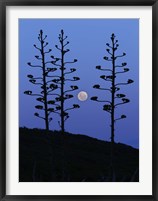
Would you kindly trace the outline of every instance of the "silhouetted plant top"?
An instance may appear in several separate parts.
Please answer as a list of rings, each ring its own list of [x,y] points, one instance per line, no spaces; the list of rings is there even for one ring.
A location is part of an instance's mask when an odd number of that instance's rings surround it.
[[[115,39],[116,37],[114,33],[112,33],[111,38],[111,43],[106,43],[107,48],[106,51],[108,55],[105,55],[103,58],[105,61],[113,63],[111,68],[103,68],[99,65],[96,66],[96,69],[105,72],[105,74],[100,75],[100,78],[105,81],[110,83],[110,87],[106,87],[106,83],[103,87],[98,84],[94,84],[93,88],[105,91],[110,92],[111,96],[111,100],[101,100],[96,96],[91,97],[91,100],[99,102],[107,103],[103,105],[103,110],[111,114],[111,126],[110,124],[111,129],[111,141],[114,142],[115,130],[115,122],[118,120],[126,118],[126,115],[123,114],[118,118],[115,117],[115,111],[118,106],[124,104],[129,103],[130,101],[126,96],[125,94],[119,93],[117,92],[120,91],[120,86],[122,85],[126,85],[130,84],[134,82],[132,79],[129,79],[125,82],[117,82],[116,77],[117,79],[118,74],[129,72],[129,68],[125,67],[128,64],[125,62],[119,63],[118,59],[123,57],[127,54],[124,51],[121,55],[117,55],[116,53],[119,47],[118,40]]]
[[[38,110],[44,111],[42,115],[37,112],[34,113],[35,116],[44,120],[46,130],[49,130],[49,125],[53,118],[49,116],[55,111],[54,107],[51,106],[55,104],[55,100],[48,100],[48,96],[50,99],[50,95],[52,99],[52,92],[58,88],[58,85],[53,84],[52,77],[55,78],[58,76],[50,75],[48,74],[53,73],[58,69],[52,66],[52,62],[54,65],[58,60],[58,58],[54,58],[49,61],[48,59],[46,62],[46,54],[48,54],[53,50],[47,48],[48,44],[47,40],[46,42],[47,35],[43,35],[43,30],[40,30],[38,37],[39,42],[39,46],[35,44],[33,45],[37,50],[39,54],[34,57],[41,63],[39,64],[33,64],[30,62],[27,63],[29,67],[38,68],[41,75],[39,76],[35,76],[31,74],[28,74],[27,77],[29,78],[29,82],[33,84],[39,86],[37,87],[41,89],[39,93],[34,93],[30,90],[25,91],[24,94],[37,97],[36,100],[41,104],[34,107]]]
[[[68,76],[76,71],[76,68],[72,68],[71,65],[77,62],[77,59],[73,59],[72,61],[66,61],[66,54],[71,50],[67,48],[67,46],[69,43],[70,42],[65,40],[69,37],[65,36],[63,29],[61,31],[58,38],[59,38],[59,45],[55,45],[56,49],[59,50],[60,54],[60,56],[56,62],[52,64],[57,67],[58,71],[60,71],[60,77],[59,75],[58,79],[53,79],[52,81],[57,84],[60,91],[55,99],[56,103],[56,113],[60,115],[60,121],[58,122],[61,129],[64,134],[65,130],[65,121],[70,117],[68,111],[74,109],[80,108],[81,107],[77,104],[73,104],[72,107],[67,107],[65,103],[65,101],[70,99],[74,97],[71,93],[76,90],[78,90],[78,86],[76,85],[70,85],[69,89],[65,89],[65,83],[68,82],[74,82],[80,80],[80,78],[76,76],[74,76],[71,78],[68,77]],[[54,58],[54,56],[51,57]]]

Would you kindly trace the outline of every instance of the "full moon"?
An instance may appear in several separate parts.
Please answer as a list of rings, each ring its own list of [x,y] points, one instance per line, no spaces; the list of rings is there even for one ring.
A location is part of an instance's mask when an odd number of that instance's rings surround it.
[[[78,99],[81,101],[86,101],[88,97],[88,94],[84,91],[82,91],[78,93]]]

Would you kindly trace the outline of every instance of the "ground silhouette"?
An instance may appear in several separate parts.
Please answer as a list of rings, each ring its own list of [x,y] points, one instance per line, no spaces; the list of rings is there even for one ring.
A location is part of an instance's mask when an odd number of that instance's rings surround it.
[[[115,143],[114,155],[115,159],[115,164],[113,168],[113,172],[109,164],[110,164],[110,154],[111,142],[108,142],[100,140],[83,135],[81,135],[66,133],[66,131],[64,135],[59,131],[46,131],[41,129],[37,129],[19,128],[19,181],[22,182],[91,182],[126,182],[139,181],[139,150],[127,145],[119,143]]]

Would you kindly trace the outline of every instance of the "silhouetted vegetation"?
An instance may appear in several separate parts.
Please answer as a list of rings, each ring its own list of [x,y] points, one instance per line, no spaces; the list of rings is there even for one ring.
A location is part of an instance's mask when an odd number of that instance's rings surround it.
[[[44,111],[44,117],[38,113],[34,113],[35,116],[44,120],[45,122],[45,126],[46,130],[49,130],[49,124],[52,120],[51,114],[56,113],[60,115],[60,121],[58,122],[62,132],[64,133],[65,129],[65,122],[69,117],[69,110],[75,109],[81,107],[77,104],[73,104],[71,107],[65,108],[65,101],[74,98],[71,92],[78,89],[78,86],[74,85],[70,85],[70,89],[65,89],[65,82],[72,82],[80,80],[80,78],[75,76],[71,79],[72,78],[67,78],[67,75],[72,73],[76,71],[76,69],[70,67],[70,65],[77,62],[77,58],[72,61],[65,61],[65,56],[70,50],[65,47],[69,44],[69,41],[65,41],[67,38],[67,36],[64,36],[64,32],[62,29],[59,37],[60,46],[56,45],[54,46],[60,51],[61,57],[57,58],[50,54],[51,59],[46,61],[46,54],[51,53],[52,49],[45,50],[48,45],[48,42],[46,42],[47,35],[44,36],[41,29],[39,34],[38,39],[40,43],[40,47],[34,44],[34,47],[39,51],[39,55],[35,55],[35,57],[40,63],[34,65],[30,62],[27,63],[30,67],[42,69],[41,74],[42,75],[34,77],[32,74],[27,75],[27,76],[32,84],[40,86],[41,90],[39,93],[34,93],[29,90],[25,91],[24,94],[32,96],[36,96],[39,98],[35,99],[42,104],[34,106],[36,109]],[[54,71],[58,71],[57,70],[61,71],[59,75],[54,75]],[[54,94],[54,90],[58,91]],[[69,65],[67,68],[67,64]],[[61,91],[56,90],[58,89]],[[49,96],[49,101],[48,99]]]
[[[130,102],[130,101],[126,96],[125,94],[119,93],[121,84],[122,85],[127,85],[133,83],[133,80],[129,79],[125,82],[117,82],[117,79],[116,79],[119,74],[125,73],[129,71],[129,68],[126,67],[128,63],[124,62],[122,64],[116,63],[118,59],[123,57],[127,54],[123,52],[123,54],[121,55],[116,55],[119,46],[118,42],[119,41],[114,38],[116,37],[114,33],[111,36],[111,44],[107,43],[106,42],[108,56],[104,56],[103,59],[106,61],[111,63],[111,67],[109,68],[103,68],[100,66],[96,66],[96,69],[106,72],[99,77],[107,83],[110,82],[110,86],[108,88],[108,84],[104,84],[106,85],[102,87],[98,84],[94,84],[93,88],[105,91],[111,94],[111,99],[109,100],[105,99],[103,100],[99,100],[97,96],[91,97],[91,100],[99,102],[107,103],[103,106],[103,110],[109,113],[110,114],[111,122],[111,126],[110,124],[111,130],[111,160],[110,164],[112,172],[115,172],[116,168],[116,165],[114,152],[115,144],[114,146],[115,140],[115,125],[116,121],[121,120],[126,118],[126,115],[123,114],[118,117],[115,116],[115,112],[118,106],[125,104]]]
[[[48,54],[53,50],[51,49],[47,49],[48,43],[49,42],[46,42],[47,35],[43,35],[43,31],[41,29],[40,32],[38,36],[39,43],[39,47],[35,44],[34,43],[34,48],[38,49],[39,55],[35,55],[35,57],[38,61],[37,65],[36,63],[35,65],[30,62],[27,63],[28,65],[29,66],[36,69],[39,69],[39,76],[37,76],[38,73],[37,72],[35,77],[31,74],[28,74],[27,76],[32,84],[36,85],[40,87],[40,91],[38,94],[36,89],[36,93],[34,93],[30,90],[25,91],[24,94],[37,97],[36,99],[39,103],[40,101],[40,105],[36,105],[35,108],[44,112],[44,115],[40,115],[38,112],[34,113],[35,116],[44,120],[45,122],[45,126],[46,130],[49,130],[49,124],[52,120],[52,116],[51,118],[50,115],[53,111],[54,113],[54,108],[50,107],[49,106],[49,105],[53,105],[55,103],[52,99],[52,92],[57,89],[58,86],[52,83],[52,80],[49,78],[55,77],[57,76],[49,76],[49,73],[57,70],[56,68],[50,67],[50,65],[55,64],[58,59],[56,58],[55,57],[53,61],[46,61],[46,54]],[[49,98],[51,95],[51,99],[48,100],[48,96]]]
[[[120,86],[123,85],[127,85],[133,83],[133,80],[129,79],[128,78],[127,82],[116,82],[117,75],[120,74],[125,73],[129,71],[129,68],[126,67],[128,63],[124,62],[121,64],[116,63],[117,59],[125,56],[127,54],[123,52],[123,54],[121,55],[116,55],[116,51],[117,51],[119,46],[118,42],[115,38],[114,32],[111,36],[111,44],[107,43],[106,44],[107,48],[108,47],[106,50],[109,55],[110,56],[104,56],[104,60],[111,62],[112,66],[111,68],[103,68],[100,66],[96,66],[96,70],[97,69],[101,71],[105,71],[106,73],[107,74],[103,74],[99,77],[103,80],[107,82],[110,82],[111,84],[109,88],[108,88],[106,83],[105,86],[106,87],[102,87],[98,84],[94,85],[93,88],[105,91],[108,91],[111,95],[111,100],[99,100],[97,96],[91,97],[91,100],[99,102],[107,103],[104,105],[103,106],[103,110],[109,113],[110,113],[111,119],[111,126],[110,124],[111,130],[111,142],[114,143],[115,133],[115,125],[116,121],[127,118],[126,117],[126,115],[122,114],[120,117],[116,118],[115,115],[115,111],[117,108],[119,106],[123,104],[129,103],[130,101],[131,100],[127,99],[125,94],[119,93],[117,92],[120,90]]]
[[[56,98],[56,113],[60,115],[60,121],[58,122],[62,132],[63,134],[65,130],[65,121],[69,118],[69,114],[68,111],[74,109],[76,109],[80,107],[78,104],[73,104],[72,107],[67,107],[66,109],[65,102],[65,101],[70,99],[74,97],[73,96],[71,93],[73,91],[78,89],[78,86],[74,85],[70,85],[70,87],[69,89],[65,89],[65,86],[66,82],[74,82],[80,80],[80,78],[75,76],[72,78],[67,78],[67,75],[70,74],[74,73],[76,70],[75,68],[71,68],[70,65],[77,62],[77,58],[72,61],[65,61],[65,56],[70,50],[65,47],[69,44],[69,41],[66,41],[67,37],[67,36],[64,35],[64,31],[62,29],[60,34],[58,38],[59,38],[60,45],[58,46],[59,45],[54,46],[60,51],[60,58],[58,58],[58,62],[57,63],[53,63],[60,71],[60,76],[56,79],[52,80],[53,82],[57,84],[60,90],[57,97]]]
[[[126,114],[121,114],[120,117],[116,117],[116,110],[119,106],[130,102],[124,93],[119,93],[121,85],[127,85],[133,83],[133,80],[129,79],[125,82],[119,82],[117,79],[118,75],[128,72],[127,64],[125,61],[121,64],[118,63],[118,59],[123,57],[127,54],[117,55],[116,53],[119,46],[114,34],[111,35],[111,44],[107,43],[107,48],[106,50],[109,56],[104,56],[104,60],[110,63],[111,67],[109,68],[103,68],[100,66],[96,66],[96,69],[106,72],[99,77],[106,82],[102,88],[99,84],[94,84],[93,88],[105,91],[110,94],[110,99],[101,100],[96,96],[91,97],[91,100],[104,103],[103,110],[110,114],[111,124],[111,142],[107,142],[82,135],[75,135],[65,131],[65,123],[69,116],[69,111],[81,107],[77,104],[66,104],[66,101],[73,98],[72,91],[79,90],[77,85],[68,84],[80,80],[80,78],[76,76],[69,78],[69,75],[75,72],[76,68],[70,67],[78,60],[66,61],[66,54],[70,51],[67,47],[69,43],[62,29],[59,35],[59,45],[55,45],[56,49],[59,50],[60,57],[56,57],[50,54],[53,49],[47,49],[48,43],[46,41],[47,35],[44,36],[41,29],[38,37],[39,43],[39,47],[34,44],[34,48],[36,48],[40,55],[34,55],[38,62],[35,65],[28,61],[28,66],[37,69],[36,76],[29,74],[27,76],[30,82],[37,87],[36,93],[29,90],[25,91],[24,94],[32,96],[36,96],[36,100],[41,103],[35,106],[36,109],[43,111],[41,114],[37,112],[34,113],[35,116],[44,120],[45,124],[45,130],[39,129],[34,129],[20,128],[19,141],[19,181],[24,182],[69,182],[93,182],[128,182],[139,181],[139,150],[120,143],[115,143],[115,122],[126,118]],[[50,131],[49,128],[53,113],[60,115],[60,121],[58,121],[60,127],[60,131]]]
[[[62,135],[62,132],[56,131],[47,131],[40,129],[34,129],[20,128],[19,141],[19,182],[64,182],[62,181],[70,182],[128,182],[139,181],[139,153],[138,149],[133,148],[129,146],[119,143],[115,143],[115,149],[114,153],[116,160],[115,159],[116,170],[112,174],[109,164],[110,162],[111,142],[107,142],[103,141],[83,135],[76,135],[65,132],[65,135]],[[63,161],[66,157],[67,162],[65,168],[66,173],[63,179]],[[63,154],[63,147],[62,143],[63,141],[67,151]]]

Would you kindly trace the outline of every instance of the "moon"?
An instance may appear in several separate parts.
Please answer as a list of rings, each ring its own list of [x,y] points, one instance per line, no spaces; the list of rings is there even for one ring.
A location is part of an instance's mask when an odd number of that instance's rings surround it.
[[[78,93],[78,99],[81,101],[86,101],[88,97],[88,96],[87,92],[83,91],[82,91]]]

